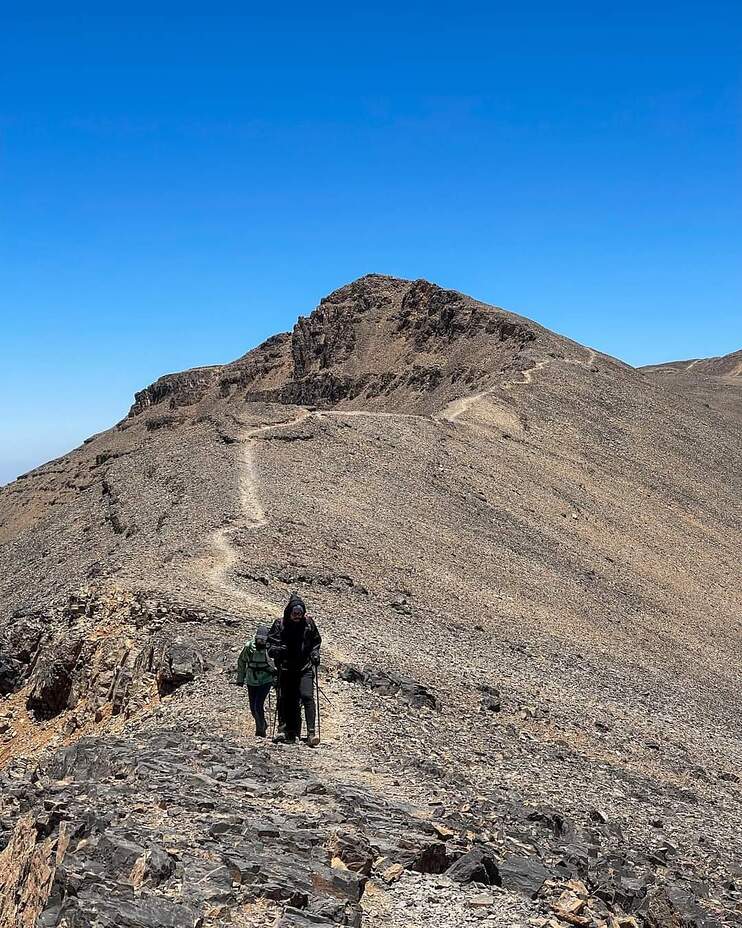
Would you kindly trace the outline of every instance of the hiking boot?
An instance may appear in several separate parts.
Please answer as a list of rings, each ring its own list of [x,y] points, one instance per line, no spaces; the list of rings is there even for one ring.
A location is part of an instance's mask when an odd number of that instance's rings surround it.
[[[320,742],[319,738],[314,731],[308,731],[306,739],[306,744],[309,746],[314,747],[318,746]]]
[[[255,733],[256,737],[265,738],[267,734],[267,729],[260,728],[256,728],[256,732]]]
[[[273,742],[277,744],[294,744],[297,738],[292,734],[282,732],[273,737]]]

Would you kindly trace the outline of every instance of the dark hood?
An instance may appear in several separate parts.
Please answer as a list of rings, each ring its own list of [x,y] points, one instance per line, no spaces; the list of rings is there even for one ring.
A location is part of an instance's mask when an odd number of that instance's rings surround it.
[[[301,607],[305,616],[306,616],[306,606],[302,598],[297,593],[293,593],[290,598],[283,612],[284,620],[288,621],[291,610],[297,605]]]

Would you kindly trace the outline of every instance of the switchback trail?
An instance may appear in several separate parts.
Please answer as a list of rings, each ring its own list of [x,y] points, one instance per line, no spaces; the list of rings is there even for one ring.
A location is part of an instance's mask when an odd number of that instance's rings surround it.
[[[578,358],[553,359],[549,358],[538,361],[530,368],[520,371],[522,379],[494,385],[480,392],[459,398],[449,403],[431,418],[437,421],[455,422],[462,415],[483,399],[494,394],[499,390],[510,391],[516,387],[532,383],[534,374],[543,369],[556,360],[563,360],[563,363],[590,367],[595,363],[597,356],[596,350],[587,348],[588,356],[586,360]]]
[[[531,368],[519,372],[523,375],[523,380],[506,383],[499,383],[478,393],[459,398],[449,403],[433,417],[438,421],[443,420],[450,422],[454,422],[463,414],[483,399],[501,390],[510,390],[514,387],[531,383],[533,374],[550,364],[552,359],[539,361]]]

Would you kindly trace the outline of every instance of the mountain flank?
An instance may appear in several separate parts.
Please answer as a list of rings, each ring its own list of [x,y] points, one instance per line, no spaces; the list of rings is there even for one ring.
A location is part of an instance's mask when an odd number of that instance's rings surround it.
[[[429,924],[609,928],[733,925],[739,914],[742,604],[738,556],[742,546],[742,432],[730,404],[703,399],[734,381],[733,364],[638,370],[542,328],[535,322],[426,282],[370,275],[329,294],[312,313],[232,363],[168,375],[138,393],[125,420],[0,490],[0,899],[0,926],[356,925],[407,928]],[[258,622],[275,618],[296,589],[323,630],[321,747],[268,746],[252,738],[244,693],[232,684],[237,655]],[[709,377],[708,395],[686,387],[687,378]]]
[[[687,361],[678,361],[644,367],[642,371],[678,394],[732,419],[738,424],[742,424],[742,349],[720,357],[694,359]]]

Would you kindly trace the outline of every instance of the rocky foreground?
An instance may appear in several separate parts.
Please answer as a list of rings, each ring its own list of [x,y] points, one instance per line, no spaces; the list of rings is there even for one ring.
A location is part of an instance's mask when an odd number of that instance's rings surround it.
[[[592,720],[605,743],[605,760],[589,772],[598,782],[587,808],[569,788],[552,802],[524,801],[520,781],[533,781],[566,756],[579,763],[579,743],[538,741],[531,732],[546,707],[519,705],[513,693],[486,683],[476,688],[476,706],[460,705],[446,688],[435,691],[402,674],[330,660],[322,668],[322,745],[316,752],[305,746],[275,746],[252,737],[244,691],[233,685],[235,650],[248,629],[233,617],[99,587],[73,597],[50,614],[24,616],[4,642],[0,681],[6,693],[0,712],[6,745],[19,736],[28,739],[23,759],[9,762],[2,774],[0,880],[0,926],[137,927],[369,925],[373,926],[462,925],[600,926],[733,924],[739,920],[741,870],[733,858],[734,833],[726,834],[730,853],[703,852],[704,832],[722,830],[725,807],[738,796],[738,774],[730,770],[694,769],[686,786],[656,784],[637,775],[621,785],[643,809],[644,828],[627,827],[611,809],[618,791],[609,757],[616,736],[609,723]],[[679,815],[700,832],[691,852],[675,836]],[[717,818],[695,812],[705,793],[717,796]]]

